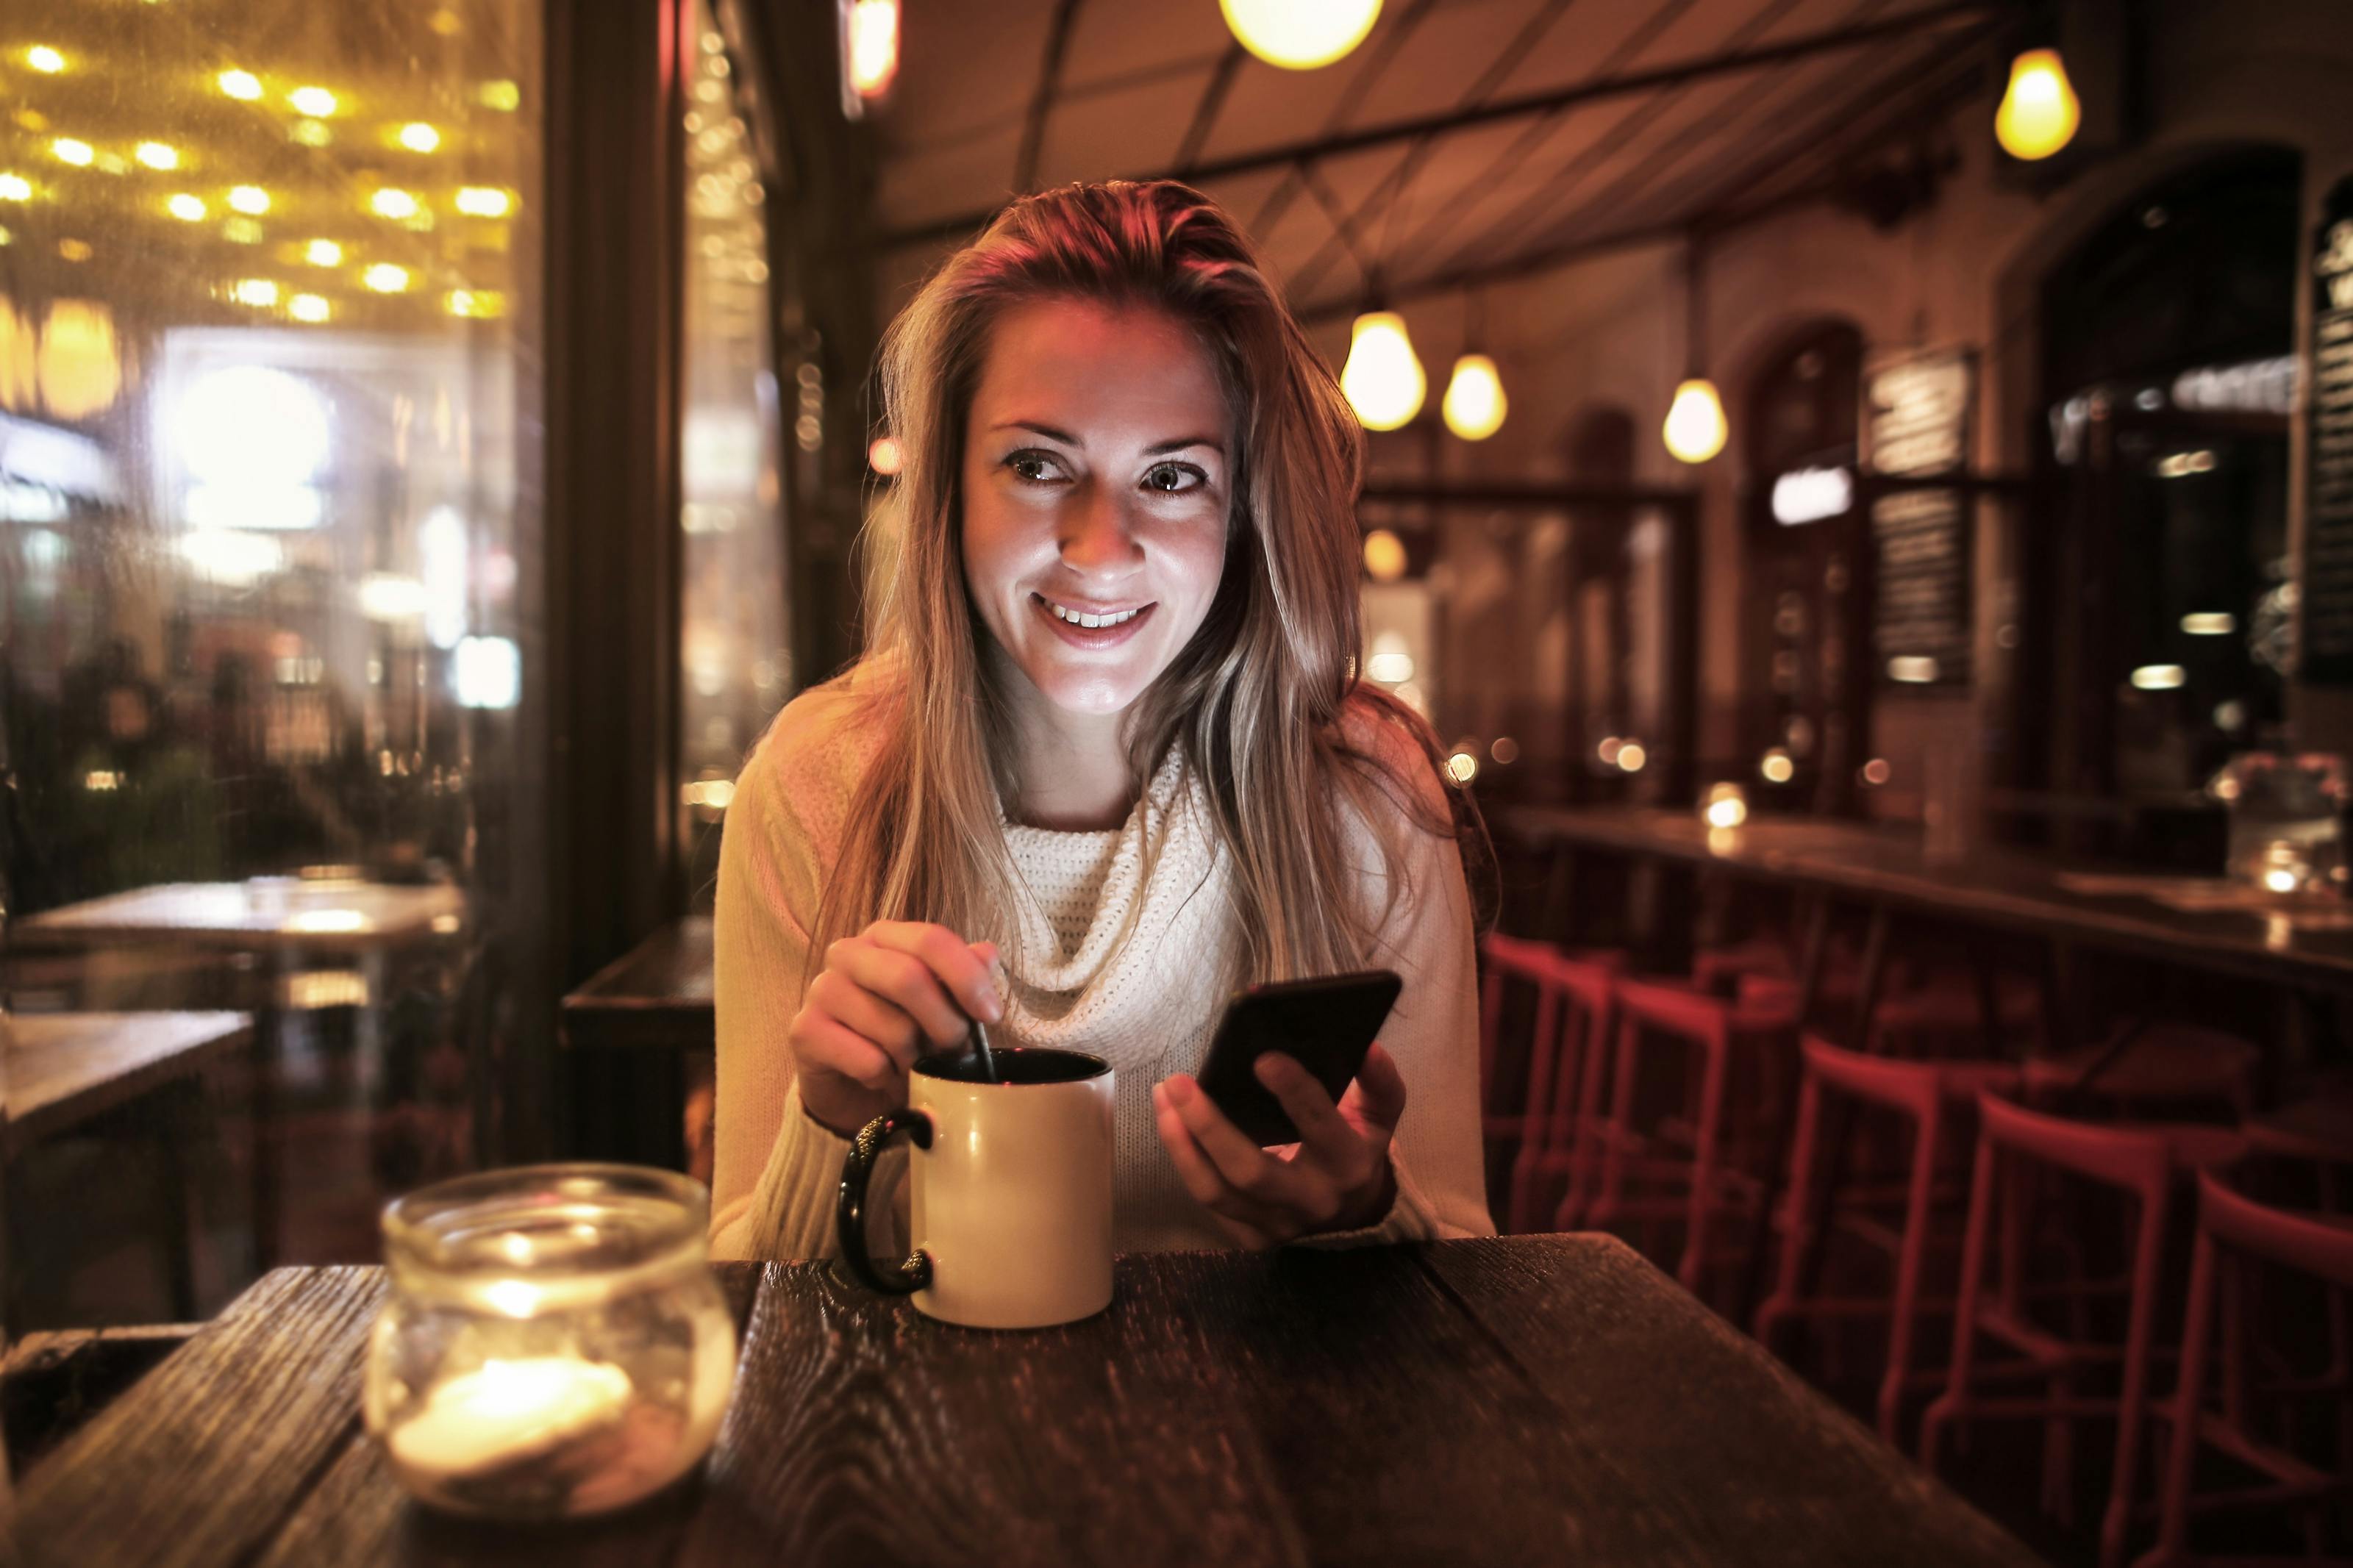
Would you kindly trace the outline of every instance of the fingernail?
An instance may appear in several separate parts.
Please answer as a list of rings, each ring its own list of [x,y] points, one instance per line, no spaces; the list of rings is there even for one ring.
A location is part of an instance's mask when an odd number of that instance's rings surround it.
[[[1280,1082],[1287,1079],[1296,1069],[1290,1058],[1278,1053],[1271,1053],[1260,1058],[1254,1065],[1255,1074],[1263,1084],[1270,1088],[1277,1087]]]

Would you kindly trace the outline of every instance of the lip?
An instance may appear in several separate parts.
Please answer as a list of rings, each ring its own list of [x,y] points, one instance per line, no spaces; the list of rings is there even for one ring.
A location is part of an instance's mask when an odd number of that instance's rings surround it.
[[[1060,599],[1050,602],[1043,595],[1033,592],[1029,596],[1029,612],[1066,645],[1090,650],[1115,647],[1137,635],[1156,610],[1156,600],[1135,605],[1098,605]],[[1133,608],[1136,612],[1130,619],[1115,626],[1089,628],[1063,620],[1053,612],[1052,604],[1091,614],[1113,616]]]

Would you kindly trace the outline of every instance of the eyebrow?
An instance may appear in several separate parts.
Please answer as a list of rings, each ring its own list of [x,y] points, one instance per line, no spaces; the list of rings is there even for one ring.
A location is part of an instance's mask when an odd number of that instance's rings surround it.
[[[1023,419],[1002,422],[991,428],[998,430],[1012,428],[1025,429],[1074,448],[1083,448],[1083,443],[1071,434],[1040,422]],[[1224,443],[1216,437],[1205,436],[1192,436],[1157,443],[1145,449],[1145,456],[1156,456],[1196,447],[1204,447],[1223,454]]]

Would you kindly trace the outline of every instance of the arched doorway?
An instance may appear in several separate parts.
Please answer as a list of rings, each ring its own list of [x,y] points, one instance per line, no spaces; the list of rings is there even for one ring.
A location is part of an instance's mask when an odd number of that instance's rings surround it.
[[[2185,803],[2232,752],[2265,741],[2283,720],[2293,584],[2288,575],[2288,438],[2296,380],[2293,331],[2299,260],[2301,157],[2290,150],[2256,147],[2220,155],[2158,180],[2125,203],[2044,276],[2041,297],[2042,393],[2034,438],[2045,509],[2022,550],[2024,601],[2016,626],[2021,669],[2051,672],[2020,683],[2017,781],[2030,787],[2152,806]]]
[[[1863,337],[1851,322],[1826,319],[1799,329],[1759,365],[1745,388],[1742,607],[1738,767],[1747,788],[1786,807],[1843,810],[1852,804],[1854,759],[1863,753],[1868,736],[1868,671],[1862,519],[1854,484]]]

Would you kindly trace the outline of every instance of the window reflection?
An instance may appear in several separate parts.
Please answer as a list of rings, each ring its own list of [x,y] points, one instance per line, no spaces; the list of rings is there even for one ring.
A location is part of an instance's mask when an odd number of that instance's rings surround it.
[[[691,886],[699,908],[709,909],[715,874],[716,834],[744,754],[792,689],[778,442],[781,421],[771,319],[765,198],[736,64],[708,5],[698,1],[691,14],[697,44],[682,122],[686,198],[682,363],[681,516],[682,542],[680,771],[698,837]],[[816,420],[798,421],[799,438],[812,445],[820,433]]]
[[[536,300],[538,6],[524,0],[357,7],[109,5],[26,0],[10,9],[12,44],[51,51],[53,68],[12,70],[0,141],[0,595],[5,595],[6,980],[19,1013],[103,1019],[74,1040],[149,1038],[158,1016],[205,1011],[250,1018],[252,1049],[205,1057],[205,1114],[169,1121],[190,1172],[198,1289],[217,1298],[259,1262],[373,1257],[373,1213],[385,1194],[472,1159],[502,971],[516,943],[514,815],[527,647],[519,498],[538,460],[517,414],[534,395],[513,323]],[[113,1118],[72,1122],[10,1174],[16,1295],[35,1294],[12,1329],[207,1305],[150,1300],[139,1269],[111,1275],[102,1255],[142,1248],[140,1236],[70,1235],[22,1199],[69,1182],[84,1150],[162,1124],[137,1096]]]

